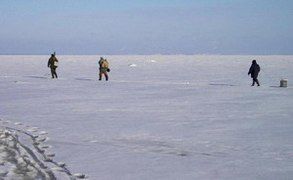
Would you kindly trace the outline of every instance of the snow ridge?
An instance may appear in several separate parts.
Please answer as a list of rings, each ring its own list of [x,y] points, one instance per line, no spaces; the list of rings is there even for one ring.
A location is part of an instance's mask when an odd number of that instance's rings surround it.
[[[51,146],[44,144],[49,138],[46,136],[47,132],[41,130],[39,134],[36,133],[38,128],[36,127],[30,127],[26,129],[29,126],[23,126],[23,124],[18,122],[13,124],[11,121],[5,121],[2,119],[0,119],[0,168],[1,166],[0,175],[0,179],[4,178],[13,179],[17,178],[26,179],[48,179],[53,180],[61,178],[71,179],[83,179],[87,178],[86,175],[79,173],[73,175],[63,162],[57,162],[52,158],[56,155],[48,150]]]

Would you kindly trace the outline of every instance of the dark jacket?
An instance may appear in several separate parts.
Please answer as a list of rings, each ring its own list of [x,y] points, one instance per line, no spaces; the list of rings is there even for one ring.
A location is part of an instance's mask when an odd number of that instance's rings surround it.
[[[253,62],[249,70],[248,74],[251,74],[251,78],[257,78],[260,71],[260,66],[255,62]]]
[[[58,66],[58,60],[55,56],[51,56],[48,61],[48,67],[53,68],[57,68]]]

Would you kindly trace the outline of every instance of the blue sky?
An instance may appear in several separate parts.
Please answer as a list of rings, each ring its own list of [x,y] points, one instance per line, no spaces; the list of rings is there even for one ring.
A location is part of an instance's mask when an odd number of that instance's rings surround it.
[[[58,54],[293,54],[293,1],[289,0],[41,0],[0,0],[0,54],[48,54],[55,50]]]

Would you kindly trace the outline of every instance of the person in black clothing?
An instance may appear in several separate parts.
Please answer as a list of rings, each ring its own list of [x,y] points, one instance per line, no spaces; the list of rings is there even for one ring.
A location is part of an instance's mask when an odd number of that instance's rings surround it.
[[[258,75],[260,71],[260,67],[257,63],[255,59],[254,61],[253,59],[252,64],[249,70],[248,75],[251,75],[251,77],[253,80],[253,82],[251,86],[254,86],[255,84],[256,82],[258,86],[260,86],[259,82],[257,78],[258,78]]]
[[[49,60],[48,61],[48,66],[51,70],[52,79],[53,77],[58,78],[56,71],[56,69],[58,66],[58,60],[55,56],[55,52],[54,54],[51,54],[51,56]]]

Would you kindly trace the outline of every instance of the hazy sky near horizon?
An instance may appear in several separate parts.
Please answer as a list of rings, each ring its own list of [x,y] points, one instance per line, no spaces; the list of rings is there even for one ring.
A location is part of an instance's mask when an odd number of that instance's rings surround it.
[[[55,51],[59,54],[293,54],[293,0],[287,0],[41,0],[0,0],[0,54],[48,54]]]

